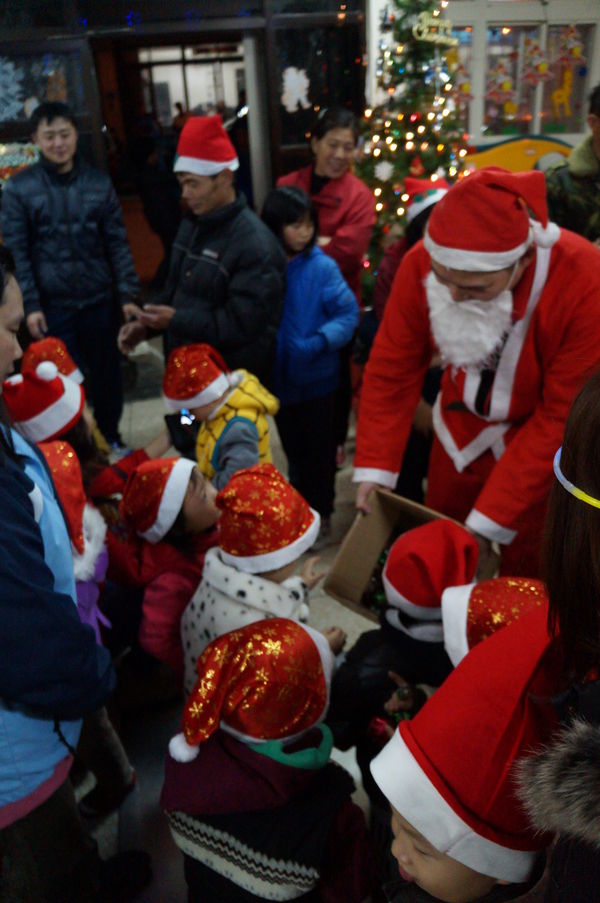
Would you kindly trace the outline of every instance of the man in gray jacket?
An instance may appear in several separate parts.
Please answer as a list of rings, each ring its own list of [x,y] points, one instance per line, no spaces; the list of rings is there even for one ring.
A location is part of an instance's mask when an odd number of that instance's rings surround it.
[[[69,107],[62,103],[46,102],[37,107],[31,118],[33,139],[42,152],[39,162],[9,179],[3,192],[0,225],[4,244],[12,250],[16,263],[18,280],[23,293],[27,327],[33,339],[41,339],[46,333],[61,338],[78,365],[90,380],[89,392],[98,425],[108,442],[117,447],[121,444],[118,429],[123,400],[120,358],[116,342],[119,325],[119,302],[127,320],[137,308],[133,303],[140,289],[129,249],[119,201],[109,177],[86,163],[77,152],[78,134],[75,119]]]

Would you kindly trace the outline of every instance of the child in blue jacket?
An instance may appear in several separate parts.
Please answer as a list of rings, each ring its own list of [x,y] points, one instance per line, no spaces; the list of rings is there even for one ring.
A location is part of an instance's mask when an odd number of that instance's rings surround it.
[[[335,463],[334,405],[340,370],[338,350],[350,341],[358,323],[359,312],[355,296],[346,283],[336,262],[317,247],[317,217],[308,194],[296,187],[286,186],[274,189],[265,201],[262,217],[284,247],[288,257],[284,308],[278,335],[274,380],[274,388],[281,405],[276,421],[282,444],[288,460],[290,482],[321,515],[321,541],[328,536],[334,503]]]

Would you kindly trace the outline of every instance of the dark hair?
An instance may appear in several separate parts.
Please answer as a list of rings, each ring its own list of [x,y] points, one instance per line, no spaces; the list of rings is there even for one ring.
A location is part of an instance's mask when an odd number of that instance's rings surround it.
[[[592,91],[590,95],[589,102],[589,107],[588,114],[593,115],[600,116],[600,84],[598,84]]]
[[[77,421],[67,432],[59,437],[68,442],[73,448],[81,466],[83,486],[87,494],[90,485],[94,478],[110,463],[107,455],[99,449],[93,437],[88,435],[88,426],[81,415]]]
[[[543,571],[549,596],[549,626],[552,633],[558,633],[564,656],[565,672],[569,677],[583,678],[590,667],[600,664],[600,510],[574,497],[556,481],[550,493],[542,550]],[[596,499],[600,499],[600,371],[590,378],[573,402],[566,422],[561,455],[560,468],[566,479]]]
[[[42,103],[35,108],[30,117],[29,121],[32,133],[36,132],[41,122],[45,119],[49,125],[57,118],[63,118],[67,120],[77,129],[77,122],[71,109],[67,104],[56,101],[49,101]]]
[[[0,243],[0,285],[2,290],[0,293],[0,305],[4,303],[4,289],[10,276],[14,276],[16,268],[14,258],[10,250],[4,245]]]
[[[295,186],[284,186],[273,189],[265,200],[262,212],[262,219],[284,247],[283,230],[285,226],[296,223],[308,213],[314,228],[312,239],[304,250],[304,254],[311,250],[316,240],[318,228],[317,215],[310,197],[301,189]]]
[[[344,129],[348,128],[352,130],[355,144],[358,140],[359,134],[359,125],[357,119],[352,111],[342,107],[330,107],[328,108],[323,108],[319,113],[311,129],[311,138],[314,137],[319,140],[324,137],[326,133],[332,130],[340,128]]]
[[[423,237],[426,225],[430,216],[436,204],[431,204],[415,216],[407,226],[405,232],[405,236],[407,243],[407,250],[419,241]]]

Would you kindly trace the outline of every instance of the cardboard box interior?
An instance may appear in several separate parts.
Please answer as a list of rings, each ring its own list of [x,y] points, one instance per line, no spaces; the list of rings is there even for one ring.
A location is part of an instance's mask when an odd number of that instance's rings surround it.
[[[377,614],[361,604],[361,600],[382,551],[390,541],[394,533],[402,532],[444,516],[426,507],[382,489],[375,489],[370,498],[371,515],[358,513],[340,548],[324,583],[325,591],[347,607],[374,621],[378,621]]]

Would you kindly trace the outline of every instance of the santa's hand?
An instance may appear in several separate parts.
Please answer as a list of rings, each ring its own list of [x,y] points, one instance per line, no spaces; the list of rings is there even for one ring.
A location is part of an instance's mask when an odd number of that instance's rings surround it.
[[[334,626],[324,629],[322,632],[326,638],[333,654],[338,655],[342,650],[345,644],[347,637],[346,633],[339,627]]]
[[[301,578],[307,586],[311,589],[325,576],[326,572],[325,570],[321,570],[317,571],[316,566],[320,560],[320,556],[313,556],[305,561],[301,573]]]
[[[358,510],[370,515],[371,511],[368,501],[370,495],[374,488],[378,488],[379,484],[368,481],[362,481],[358,486],[355,505]]]

